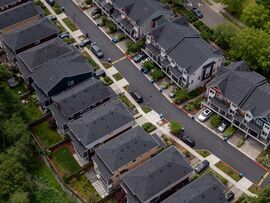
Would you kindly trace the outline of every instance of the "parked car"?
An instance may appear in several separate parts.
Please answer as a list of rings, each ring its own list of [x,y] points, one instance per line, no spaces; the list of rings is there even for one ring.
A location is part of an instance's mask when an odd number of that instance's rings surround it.
[[[101,14],[101,9],[99,8],[95,8],[91,13],[92,16],[94,16],[98,14]]]
[[[102,77],[105,77],[106,75],[105,71],[101,69],[99,69],[94,72],[94,77],[98,79]]]
[[[50,15],[52,16],[48,16],[48,19],[51,21],[56,21],[57,19],[58,18],[54,15]]]
[[[65,39],[70,38],[70,36],[68,32],[64,32],[59,35],[59,36],[61,39]]]
[[[234,194],[232,191],[229,191],[229,192],[225,194],[225,199],[229,202],[233,200],[235,195]]]
[[[208,169],[209,163],[207,160],[204,160],[198,164],[195,168],[195,170],[194,168],[195,172],[199,174],[200,173],[206,169],[207,167]]]
[[[98,58],[102,58],[103,57],[103,53],[99,47],[95,45],[94,44],[91,48],[91,50]]]
[[[226,120],[224,120],[218,128],[218,131],[222,133],[226,130],[226,127],[227,129],[230,125],[230,122],[229,122]]]
[[[80,47],[84,47],[90,45],[91,45],[91,40],[88,38],[84,39],[80,42],[79,46],[80,44]]]
[[[175,91],[173,91],[169,93],[169,97],[172,98],[176,97],[175,96]]]
[[[192,12],[199,18],[203,18],[203,14],[202,13],[199,9],[195,8],[192,8]]]
[[[185,135],[183,135],[180,139],[186,144],[191,147],[194,147],[195,145],[195,141],[190,138],[189,136]]]
[[[133,59],[135,63],[138,63],[143,60],[146,56],[144,53],[140,53],[133,58]]]
[[[134,92],[130,92],[130,95],[134,98],[136,102],[141,103],[143,102],[143,98],[139,93],[138,91],[132,91]]]
[[[55,2],[55,0],[46,0],[46,1],[50,6],[54,6]]]
[[[148,57],[140,62],[142,62],[142,64],[147,61],[150,61],[150,58]]]
[[[211,116],[212,112],[210,109],[206,109],[198,116],[198,120],[202,122],[206,121],[210,116]]]

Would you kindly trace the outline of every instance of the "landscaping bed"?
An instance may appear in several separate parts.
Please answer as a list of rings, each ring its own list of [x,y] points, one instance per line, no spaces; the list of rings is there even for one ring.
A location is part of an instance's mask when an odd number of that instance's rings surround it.
[[[131,110],[134,111],[135,107],[135,105],[123,94],[125,93],[121,93],[120,95],[119,93],[119,97],[122,102]]]
[[[43,3],[39,0],[35,1],[35,3],[41,7],[44,11],[46,17],[47,16],[51,14],[51,13]]]
[[[58,27],[56,28],[58,28],[60,33],[66,32],[66,30],[61,23],[57,20],[52,22]]]
[[[93,66],[94,70],[100,69],[99,65],[95,62],[93,58],[85,51],[83,51],[82,54],[88,61],[92,66]]]
[[[26,113],[27,113],[29,120],[29,122],[32,121],[36,120],[42,116],[43,114],[39,108],[39,105],[37,104],[36,97],[35,95],[33,95],[29,96],[25,101],[24,99],[23,108],[24,108]]]
[[[152,109],[148,106],[142,106],[141,109],[145,112],[143,113],[148,113],[152,111]]]
[[[209,156],[210,155],[212,154],[207,150],[196,150],[197,152],[198,153],[203,157],[205,158]]]
[[[113,75],[112,75],[116,81],[118,81],[124,78],[123,77],[119,72],[117,73],[116,73]]]
[[[231,126],[227,128],[224,132],[223,136],[228,138],[232,136],[236,130],[236,128],[232,126]]]
[[[104,83],[104,85],[109,86],[112,84],[113,84],[113,82],[109,76],[106,76],[102,78],[102,79]]]
[[[62,175],[63,177],[67,177],[71,175],[80,169],[80,167],[79,165],[70,152],[67,146],[63,146],[63,147],[51,153],[51,156],[57,167],[59,171]]]
[[[156,129],[156,125],[155,127],[152,123],[149,122],[147,122],[143,124],[142,127],[145,131],[145,132],[150,133]]]
[[[270,169],[270,155],[269,157],[270,153],[270,149],[266,150],[264,150],[260,153],[256,159],[256,161],[257,161],[264,166],[269,169]]]
[[[102,61],[102,65],[103,65],[105,69],[108,69],[112,67],[112,64],[111,63],[103,62]]]
[[[64,12],[62,10],[58,3],[55,3],[53,7],[52,5],[52,8],[57,15],[58,15],[62,13]]]
[[[102,199],[85,175],[84,175],[77,177],[71,180],[68,185],[75,191],[84,199],[87,201],[85,202],[97,202],[101,200]]]
[[[57,143],[62,140],[61,136],[57,133],[56,128],[55,128],[49,124],[48,120],[47,122],[43,122],[42,124],[35,126],[32,130],[35,135],[42,143],[46,148],[48,148],[53,145]]]
[[[239,173],[238,173],[233,169],[222,161],[220,161],[214,165],[221,170],[233,179],[238,182],[241,178],[239,175]]]
[[[77,26],[75,25],[73,21],[68,18],[64,18],[66,19],[63,19],[63,22],[69,27],[72,32],[73,32],[77,30],[78,30]]]

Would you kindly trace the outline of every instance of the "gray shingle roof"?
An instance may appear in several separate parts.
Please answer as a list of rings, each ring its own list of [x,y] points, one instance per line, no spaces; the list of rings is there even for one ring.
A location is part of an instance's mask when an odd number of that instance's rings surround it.
[[[90,111],[82,115],[79,119],[71,121],[68,124],[70,130],[76,137],[85,147],[100,139],[106,135],[123,126],[133,121],[133,117],[126,107],[118,99],[114,99],[109,101]]]
[[[216,203],[225,203],[226,201],[224,193],[225,187],[220,181],[213,176],[209,175],[204,175],[187,185],[183,188],[178,191],[162,202],[163,203]]]
[[[3,39],[7,45],[7,46],[13,50],[17,50],[35,42],[43,39],[47,37],[58,33],[58,29],[46,18],[43,18],[43,19],[30,25],[23,28],[10,33],[3,34],[2,39],[3,37]]]
[[[49,61],[49,60],[65,54],[72,51],[72,50],[64,41],[59,38],[55,38],[30,49],[19,54],[17,57],[18,58],[23,61],[26,66],[27,66],[29,70],[31,70],[36,67]]]
[[[154,148],[160,146],[159,142],[152,136],[148,134],[140,127],[136,127],[132,129],[117,137],[96,149],[97,156],[101,159],[111,172],[113,172],[122,166],[134,160],[141,155]]]
[[[120,9],[124,9],[127,14],[128,17],[137,23],[139,26],[145,23],[145,21],[149,19],[154,13],[159,12],[161,15],[164,14],[167,16],[173,16],[173,14],[168,7],[164,5],[158,0],[113,0],[113,4],[117,6]]]
[[[200,37],[199,33],[189,26],[185,19],[186,18],[179,18],[171,22],[172,21],[168,21],[155,29],[151,33],[155,42],[159,44],[166,52],[169,57],[182,68],[185,68],[187,72],[191,74],[195,71],[204,63],[210,58],[220,56],[222,55],[217,54],[215,49],[209,44]]]
[[[34,81],[42,91],[46,94],[57,84],[63,79],[66,78],[84,74],[93,72],[93,69],[89,64],[84,57],[79,54],[71,52],[71,54],[64,55],[61,57],[54,59],[51,60],[44,64],[40,66],[33,72],[32,77]]]
[[[122,179],[124,184],[130,191],[130,192],[140,200],[141,203],[152,198],[160,192],[167,187],[171,187],[178,181],[193,171],[192,167],[189,164],[185,158],[180,153],[174,146],[168,148],[144,163],[123,175]]]
[[[30,1],[24,4],[20,5],[0,13],[0,30],[16,24],[20,22],[30,18],[41,14],[40,9],[41,8],[37,6],[32,2]],[[4,4],[3,0],[1,0],[0,7],[3,2]]]
[[[101,81],[94,78],[92,78],[82,83],[81,83],[73,88],[67,90],[53,97],[52,96],[52,101],[57,103],[58,106],[62,113],[66,118],[86,108],[96,104],[96,103],[101,102],[105,99],[109,98],[113,95],[112,91],[101,82]]]
[[[247,95],[248,97],[256,87],[261,84],[265,82],[265,78],[259,74],[246,69],[246,64],[243,62],[239,62],[235,64],[234,63],[232,64],[227,68],[222,67],[220,71],[222,72],[217,75],[208,85],[209,86],[217,86],[220,90],[224,97],[226,98],[235,104],[239,106],[241,106],[242,102],[246,99]],[[226,70],[221,70],[224,69]]]

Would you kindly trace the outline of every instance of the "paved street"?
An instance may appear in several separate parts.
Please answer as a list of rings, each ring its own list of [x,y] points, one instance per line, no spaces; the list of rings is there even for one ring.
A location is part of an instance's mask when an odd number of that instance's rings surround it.
[[[145,105],[149,103],[152,108],[158,112],[162,112],[165,117],[169,120],[177,120],[183,124],[187,135],[191,136],[196,142],[196,148],[203,148],[207,149],[236,169],[244,174],[249,180],[256,182],[264,175],[265,171],[260,167],[256,165],[253,161],[231,146],[225,143],[215,135],[199,124],[194,121],[172,104],[163,96],[161,94],[147,79],[127,58],[114,64],[118,70],[127,80],[130,84],[130,88],[138,90],[141,93],[145,100]],[[103,50],[105,57],[111,57],[113,61],[122,58],[124,55],[96,26],[71,0],[57,0],[61,5],[65,7],[66,14],[72,18],[70,19],[75,19],[76,25],[84,32],[89,33],[90,38],[96,42],[99,47]]]
[[[209,5],[204,3],[202,0],[189,0],[190,3],[189,3],[187,7],[191,9],[191,8],[195,7],[199,9],[203,13],[204,17],[202,19],[203,22],[210,27],[215,27],[220,24],[221,24],[227,20],[222,16],[223,15],[217,13],[212,9],[211,9]]]

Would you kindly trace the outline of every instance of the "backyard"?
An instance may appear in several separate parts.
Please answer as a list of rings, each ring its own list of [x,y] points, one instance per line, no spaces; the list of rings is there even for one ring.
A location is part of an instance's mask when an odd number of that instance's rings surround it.
[[[36,137],[41,141],[44,146],[48,148],[53,145],[57,143],[62,140],[61,136],[57,133],[56,129],[55,129],[51,126],[50,126],[49,122],[43,122],[42,124],[38,125],[33,128],[33,131]]]
[[[62,175],[63,176],[67,177],[71,175],[80,169],[80,167],[79,165],[70,152],[67,146],[65,146],[51,153],[52,158],[56,165]]]
[[[29,120],[29,121],[33,121],[39,118],[43,115],[42,111],[39,109],[39,105],[37,104],[36,97],[35,95],[31,95],[26,99],[25,99],[23,103],[23,107],[25,108],[25,112],[27,113]]]

